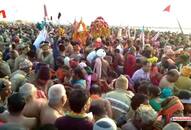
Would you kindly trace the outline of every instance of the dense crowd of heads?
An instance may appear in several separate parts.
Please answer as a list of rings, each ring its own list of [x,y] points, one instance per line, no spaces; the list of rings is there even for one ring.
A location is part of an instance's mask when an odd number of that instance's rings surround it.
[[[134,29],[115,27],[110,28],[111,35],[107,37],[95,37],[89,33],[85,43],[74,40],[73,35],[75,31],[73,25],[69,26],[54,25],[50,23],[45,24],[47,35],[46,40],[41,41],[38,46],[33,44],[38,36],[43,30],[38,28],[35,24],[23,23],[5,23],[1,22],[0,25],[0,130],[78,130],[178,130],[191,130],[191,60],[191,47],[191,39],[190,35],[172,32],[160,32],[145,30],[143,38],[143,32],[139,29]],[[122,28],[121,35],[117,34]],[[64,34],[59,31],[64,29]]]

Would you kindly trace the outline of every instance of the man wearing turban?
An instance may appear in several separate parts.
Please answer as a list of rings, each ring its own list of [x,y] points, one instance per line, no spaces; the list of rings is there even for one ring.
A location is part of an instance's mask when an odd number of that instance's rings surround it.
[[[190,88],[191,84],[191,78],[190,80],[191,72],[191,67],[189,66],[184,66],[181,70],[181,74],[179,78],[178,79],[175,84],[178,89],[183,89],[191,91],[191,86]]]

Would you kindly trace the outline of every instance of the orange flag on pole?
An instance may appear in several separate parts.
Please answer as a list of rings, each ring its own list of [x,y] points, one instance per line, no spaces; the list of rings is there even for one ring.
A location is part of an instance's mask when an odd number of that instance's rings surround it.
[[[2,18],[6,18],[6,14],[5,10],[1,10],[0,12],[0,16],[1,15],[4,17]]]
[[[169,12],[170,12],[171,5],[169,5],[162,11]]]

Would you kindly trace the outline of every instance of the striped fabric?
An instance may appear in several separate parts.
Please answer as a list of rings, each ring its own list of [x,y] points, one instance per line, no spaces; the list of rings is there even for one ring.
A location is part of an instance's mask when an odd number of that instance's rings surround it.
[[[126,103],[119,101],[121,100],[113,99],[115,98],[106,97],[106,99],[110,101],[112,108],[113,109],[114,109],[122,113],[126,113],[125,114],[129,111],[129,105],[125,104]]]

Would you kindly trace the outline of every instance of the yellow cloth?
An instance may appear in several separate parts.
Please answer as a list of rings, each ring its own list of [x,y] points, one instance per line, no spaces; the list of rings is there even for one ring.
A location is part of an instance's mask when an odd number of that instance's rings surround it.
[[[191,91],[191,86],[190,88],[191,84],[191,79],[188,77],[184,76],[180,76],[178,80],[176,81],[175,86],[179,89],[183,89]]]
[[[189,66],[184,66],[181,70],[181,74],[184,76],[189,77],[191,76],[191,67]]]
[[[151,63],[157,63],[158,59],[157,57],[151,57],[153,58],[148,58],[147,61]]]
[[[65,32],[64,28],[61,28],[61,26],[58,30],[58,35],[62,37],[63,35],[64,37]]]

